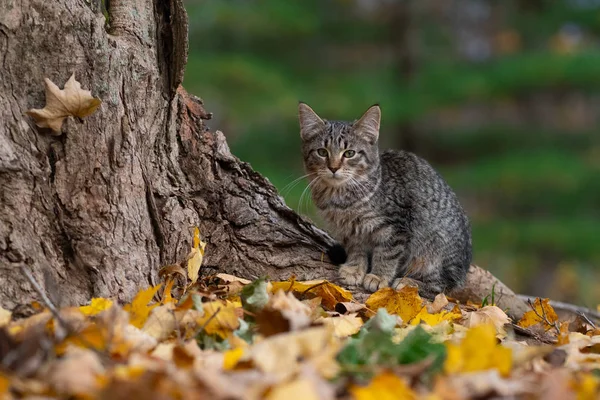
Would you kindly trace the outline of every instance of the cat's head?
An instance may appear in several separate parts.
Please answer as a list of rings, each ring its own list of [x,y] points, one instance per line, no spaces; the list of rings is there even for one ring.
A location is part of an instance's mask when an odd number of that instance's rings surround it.
[[[381,113],[380,107],[376,105],[371,106],[359,120],[352,122],[322,120],[306,103],[300,103],[298,110],[301,136],[303,143],[302,148],[305,168],[310,180],[318,177],[325,183],[332,186],[340,186],[352,182],[352,179],[360,180],[368,176],[370,172],[378,168],[379,162],[378,141]]]

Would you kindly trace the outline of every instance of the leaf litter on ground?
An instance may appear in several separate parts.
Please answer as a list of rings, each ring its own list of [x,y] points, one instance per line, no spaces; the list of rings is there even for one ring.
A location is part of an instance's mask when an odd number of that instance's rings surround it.
[[[293,277],[286,281],[272,282],[263,277],[252,282],[227,274],[201,277],[196,254],[181,264],[194,267],[163,274],[164,283],[140,290],[129,304],[119,304],[115,299],[93,298],[88,305],[61,309],[57,315],[36,305],[36,314],[19,320],[9,311],[0,309],[0,397],[5,398],[69,398],[286,399],[396,399],[543,398],[569,398],[594,399],[600,396],[600,331],[590,320],[561,321],[546,299],[537,299],[518,325],[532,337],[521,337],[504,311],[493,304],[460,306],[441,294],[432,302],[420,297],[415,287],[406,286],[397,291],[386,287],[374,293],[362,304],[354,301],[348,291],[326,280],[302,282]],[[553,338],[553,344],[525,340],[542,333]],[[199,233],[195,229],[193,249],[204,252]]]

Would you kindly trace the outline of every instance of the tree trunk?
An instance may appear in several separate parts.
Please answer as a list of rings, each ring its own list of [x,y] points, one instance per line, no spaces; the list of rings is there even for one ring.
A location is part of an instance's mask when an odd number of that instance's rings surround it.
[[[44,271],[49,271],[65,304],[84,303],[94,296],[114,296],[127,301],[140,287],[154,283],[159,266],[183,260],[190,249],[191,226],[199,226],[207,245],[205,263],[245,277],[265,275],[280,279],[294,273],[306,278],[333,277],[334,266],[322,261],[322,252],[332,239],[290,210],[265,178],[230,154],[223,133],[208,131],[203,122],[211,116],[204,111],[201,101],[179,88],[187,55],[187,18],[181,0],[161,0],[109,1],[110,28],[98,1],[3,0],[0,4],[0,172],[0,305],[9,309],[38,297],[19,269],[28,267],[39,281],[44,282]],[[30,108],[41,108],[44,103],[44,76],[62,87],[73,71],[83,87],[104,101],[98,112],[82,120],[66,119],[62,136],[49,135],[49,130],[37,128],[24,112]]]
[[[59,305],[86,303],[92,297],[114,297],[125,302],[140,288],[155,283],[159,267],[184,260],[190,249],[191,227],[198,226],[207,244],[204,265],[247,278],[266,275],[273,279],[284,279],[293,274],[302,279],[336,279],[337,268],[329,263],[324,253],[333,239],[287,207],[272,184],[230,153],[223,133],[206,129],[205,121],[210,118],[199,99],[186,93],[180,85],[187,56],[187,17],[181,0],[111,0],[106,18],[99,0],[88,2],[73,0],[3,0],[0,4],[0,230],[0,305],[11,310],[38,297],[21,270],[27,268]],[[85,88],[104,101],[97,112],[83,120],[67,118],[60,137],[37,127],[24,111],[44,105],[44,76],[61,86],[73,72]]]

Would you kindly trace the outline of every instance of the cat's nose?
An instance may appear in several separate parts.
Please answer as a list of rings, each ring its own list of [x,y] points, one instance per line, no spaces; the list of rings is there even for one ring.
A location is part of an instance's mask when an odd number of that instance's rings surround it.
[[[340,167],[338,167],[328,166],[328,168],[331,172],[335,174],[336,171],[340,169]]]

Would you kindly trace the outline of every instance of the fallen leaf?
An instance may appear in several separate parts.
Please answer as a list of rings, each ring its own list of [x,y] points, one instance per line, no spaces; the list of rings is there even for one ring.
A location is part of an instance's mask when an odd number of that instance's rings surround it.
[[[241,309],[238,304],[228,301],[215,301],[213,302],[203,303],[204,315],[196,320],[199,327],[203,327],[204,332],[210,335],[216,335],[224,339],[240,326],[239,318]]]
[[[130,323],[140,329],[146,321],[151,310],[159,305],[159,304],[148,305],[162,285],[162,283],[158,285],[141,291],[136,295],[131,303],[124,306],[123,309],[130,314]]]
[[[319,400],[322,398],[310,380],[305,378],[299,378],[276,386],[271,389],[265,399],[270,400]]]
[[[60,134],[62,125],[65,118],[69,116],[74,116],[82,118],[86,117],[94,113],[101,103],[101,100],[92,96],[90,91],[81,89],[81,85],[75,78],[75,74],[73,74],[66,83],[63,90],[59,89],[52,81],[47,78],[44,79],[45,84],[46,106],[42,109],[30,109],[26,113],[34,118],[37,126],[45,128],[51,128],[55,134]]]
[[[322,326],[309,328],[304,330],[279,334],[267,338],[251,347],[249,351],[249,357],[257,368],[264,373],[272,374],[280,380],[286,379],[294,375],[300,367],[301,363],[311,363],[323,378],[333,378],[340,371],[335,357],[341,346],[339,340],[333,336],[331,328]]]
[[[552,307],[549,303],[549,299],[544,299],[536,298],[534,304],[534,309],[526,312],[518,323],[519,326],[526,328],[541,323],[546,331],[554,327],[554,323],[558,321],[558,316]]]
[[[402,320],[408,323],[420,312],[423,307],[421,298],[418,294],[418,288],[410,286],[404,286],[399,292],[391,288],[383,288],[374,293],[367,299],[365,303],[367,307],[375,311],[380,308],[384,308],[391,314],[396,314],[400,316]]]
[[[495,328],[497,332],[503,334],[504,332],[504,325],[510,323],[509,317],[497,306],[486,306],[471,312],[466,312],[462,325],[469,328],[484,324],[492,324]]]
[[[90,350],[77,347],[70,347],[62,357],[47,365],[47,371],[43,374],[44,380],[49,383],[58,394],[76,396],[92,396],[100,387],[100,383],[99,379],[104,373],[104,368],[96,353]]]
[[[244,354],[245,350],[242,347],[229,350],[224,353],[223,368],[225,370],[232,370],[237,364]]]
[[[191,251],[188,256],[188,260],[187,267],[188,277],[191,281],[192,285],[198,280],[199,272],[203,259],[206,243],[202,241],[201,242],[199,229],[195,226],[193,237],[193,245]]]
[[[271,290],[274,293],[280,290],[287,292],[294,292],[302,296],[310,295],[320,297],[322,300],[322,305],[329,310],[334,310],[337,303],[342,302],[347,302],[352,300],[352,294],[348,291],[326,280],[319,280],[298,282],[293,279],[289,281],[272,282]]]
[[[333,331],[335,335],[339,338],[344,338],[356,334],[360,329],[363,325],[362,319],[354,314],[344,315],[338,317],[320,318],[314,321],[317,323],[321,323],[325,325],[329,325],[333,327]]]
[[[97,314],[108,309],[113,306],[113,301],[109,299],[101,298],[93,298],[89,306],[82,306],[78,309],[85,315],[92,316]]]
[[[444,310],[440,312],[432,314],[429,313],[426,307],[423,307],[415,317],[411,320],[410,325],[416,325],[420,323],[424,323],[430,326],[435,326],[445,321],[454,321],[462,318],[462,314],[459,309],[458,312],[456,310],[448,311]]]
[[[476,326],[468,330],[465,337],[459,344],[449,343],[446,344],[448,353],[444,368],[447,373],[471,372],[480,371],[491,369],[497,369],[501,375],[507,376],[510,372],[512,364],[512,351],[509,349],[497,344],[496,334],[496,330],[493,324],[485,324]]]
[[[390,372],[385,372],[372,379],[368,386],[364,387],[355,385],[350,386],[350,391],[355,400],[394,400],[398,399],[405,400],[410,400],[417,399],[417,395],[404,380]]]
[[[172,297],[172,293],[171,293],[175,280],[173,279],[168,279],[167,283],[166,284],[165,289],[163,293],[162,303],[164,304],[173,303],[177,303],[177,300]]]
[[[157,307],[153,309],[144,324],[142,331],[153,337],[159,341],[162,341],[170,337],[175,330],[177,326],[174,310],[174,306],[171,302]]]
[[[439,293],[434,299],[432,303],[427,305],[427,311],[431,314],[435,314],[440,312],[449,302],[444,293]]]
[[[266,306],[269,300],[269,296],[267,292],[267,283],[265,278],[260,278],[245,286],[241,291],[240,296],[243,308],[248,311],[252,313],[256,313]]]

